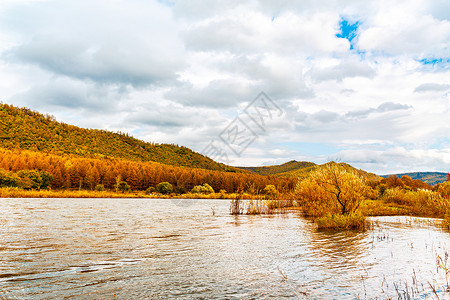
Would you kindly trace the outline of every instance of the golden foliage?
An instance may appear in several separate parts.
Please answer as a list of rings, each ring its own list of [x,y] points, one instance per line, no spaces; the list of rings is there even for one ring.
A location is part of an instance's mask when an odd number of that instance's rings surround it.
[[[42,174],[43,170],[52,176],[50,183],[51,189],[94,189],[98,184],[102,184],[106,189],[114,190],[119,182],[123,181],[130,185],[133,190],[145,190],[150,187],[154,187],[161,182],[168,182],[176,188],[181,187],[190,190],[195,186],[207,183],[216,191],[223,190],[230,193],[235,192],[246,193],[249,186],[256,191],[261,191],[268,185],[273,184],[280,193],[287,193],[293,190],[295,179],[290,178],[218,171],[205,170],[194,168],[179,167],[151,162],[141,162],[107,158],[84,158],[68,155],[59,155],[23,150],[7,150],[0,147],[0,169],[5,169],[0,174],[0,187],[5,178],[13,178],[20,179],[15,174],[24,170],[39,170]],[[3,186],[18,186],[18,183],[12,184],[7,183]]]
[[[309,177],[302,181],[298,181],[295,191],[301,206],[305,214],[314,217],[320,217],[329,214],[341,214],[345,215],[354,213],[371,189],[365,184],[365,180],[352,170],[337,164],[327,164],[321,168],[317,169],[311,173]]]
[[[394,203],[402,206],[406,208],[410,214],[417,216],[430,217],[442,217],[449,212],[450,207],[450,203],[449,199],[442,197],[440,193],[427,190],[422,190],[414,191],[402,189],[397,187],[398,188],[387,189],[383,195],[382,200],[387,203]]]

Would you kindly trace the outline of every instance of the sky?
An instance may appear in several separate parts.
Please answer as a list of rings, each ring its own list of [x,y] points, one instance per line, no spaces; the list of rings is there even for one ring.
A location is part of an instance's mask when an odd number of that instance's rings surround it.
[[[219,161],[238,166],[256,166],[278,164],[293,160],[323,163],[331,160],[349,163],[355,167],[380,174],[420,171],[450,171],[450,0],[368,1],[344,0],[325,1],[261,0],[244,1],[167,0],[0,0],[0,101],[54,115],[57,120],[83,127],[125,132],[145,141],[183,145]]]

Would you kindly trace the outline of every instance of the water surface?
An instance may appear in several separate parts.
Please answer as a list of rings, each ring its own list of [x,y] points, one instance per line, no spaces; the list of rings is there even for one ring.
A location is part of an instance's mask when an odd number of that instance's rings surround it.
[[[0,199],[0,299],[58,299],[66,297],[76,299],[140,298],[145,299],[195,299],[199,298],[276,299],[288,298],[313,299],[397,298],[401,293],[423,298],[434,295],[428,281],[442,298],[449,297],[442,288],[445,284],[445,272],[435,264],[438,256],[444,259],[450,241],[449,234],[425,219],[391,217],[377,218],[379,224],[366,232],[320,232],[313,224],[296,213],[260,216],[229,216],[229,200],[111,199]]]

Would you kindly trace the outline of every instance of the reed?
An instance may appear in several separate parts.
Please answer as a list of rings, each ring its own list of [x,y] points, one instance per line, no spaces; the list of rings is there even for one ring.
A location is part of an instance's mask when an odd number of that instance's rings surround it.
[[[238,199],[232,199],[231,201],[230,210],[230,214],[235,215],[243,214],[243,205],[242,200]]]

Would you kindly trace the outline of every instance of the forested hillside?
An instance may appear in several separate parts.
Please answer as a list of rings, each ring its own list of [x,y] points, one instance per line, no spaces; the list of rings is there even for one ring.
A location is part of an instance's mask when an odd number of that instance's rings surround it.
[[[52,153],[61,155],[66,154],[76,155],[80,157],[101,158],[113,157],[136,161],[152,161],[177,166],[183,166],[222,171],[243,172],[242,170],[217,163],[211,159],[184,147],[168,144],[147,143],[132,137],[127,134],[94,129],[86,129],[56,121],[53,116],[40,114],[27,108],[20,108],[5,104],[0,104],[0,147],[11,149],[20,149]]]
[[[145,190],[162,182],[170,182],[179,194],[190,190],[195,186],[207,183],[216,191],[260,193],[267,185],[272,184],[281,192],[288,192],[292,190],[296,182],[296,178],[290,178],[274,176],[268,176],[246,173],[225,172],[167,165],[154,162],[145,162],[131,161],[114,158],[83,158],[73,155],[67,155],[61,156],[53,154],[20,150],[8,150],[0,148],[0,186],[15,186],[23,188],[34,188],[32,184],[39,184],[42,189],[42,179],[48,180],[51,188],[56,189],[84,189],[93,190],[97,185],[101,185],[108,189],[115,189],[120,182],[125,182],[134,190]],[[21,174],[21,170],[33,170],[28,174]]]

